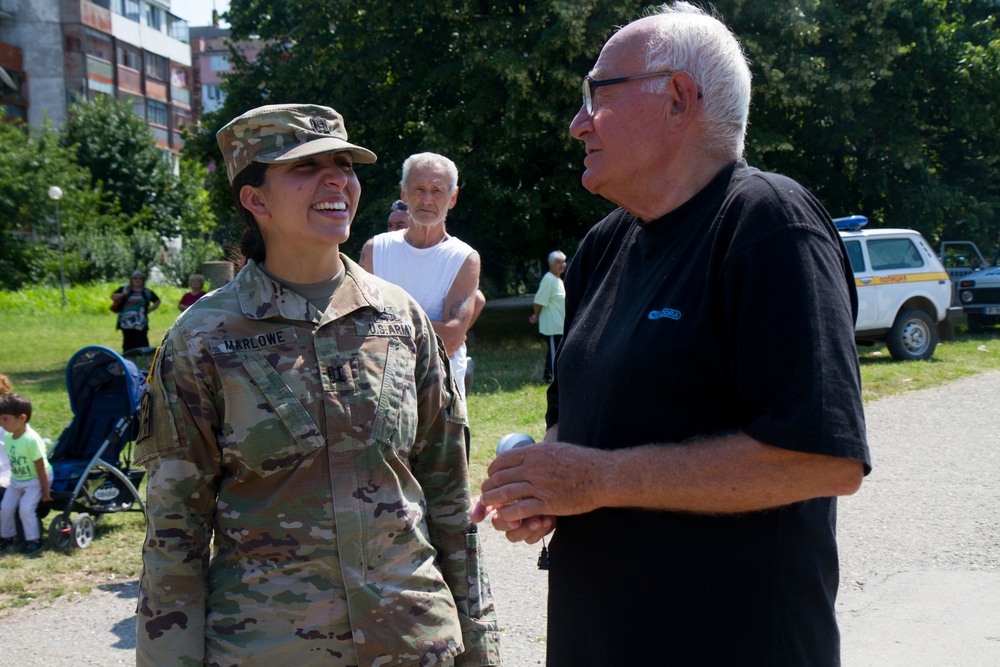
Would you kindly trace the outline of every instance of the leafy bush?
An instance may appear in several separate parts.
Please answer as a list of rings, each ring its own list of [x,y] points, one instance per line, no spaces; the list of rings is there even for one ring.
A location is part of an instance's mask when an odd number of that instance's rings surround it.
[[[79,283],[119,280],[130,272],[130,267],[135,265],[128,238],[121,233],[108,231],[93,233],[77,233],[66,240],[66,247],[74,258],[70,263],[72,267],[71,283]]]
[[[43,281],[45,273],[44,267],[46,254],[46,248],[41,244],[33,243],[26,239],[17,238],[0,231],[0,285],[0,289],[16,289],[27,283]]]
[[[130,249],[133,261],[132,267],[127,273],[137,269],[142,270],[148,277],[152,267],[159,263],[165,252],[165,245],[160,235],[155,232],[146,230],[136,230],[129,238]]]
[[[191,274],[200,273],[201,264],[206,261],[220,260],[224,256],[221,247],[213,241],[199,238],[189,238],[183,240],[181,252],[168,256],[167,261],[162,264],[161,268],[165,275],[172,283],[183,286],[187,284],[187,280]]]

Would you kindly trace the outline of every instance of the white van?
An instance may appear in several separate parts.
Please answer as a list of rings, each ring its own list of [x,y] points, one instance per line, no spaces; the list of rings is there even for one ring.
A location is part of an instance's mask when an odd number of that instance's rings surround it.
[[[912,229],[862,229],[868,220],[863,215],[834,219],[846,247],[854,272],[859,302],[859,311],[855,329],[855,339],[860,346],[884,342],[895,360],[926,360],[932,356],[938,342],[938,325],[961,313],[961,308],[951,309],[952,284],[943,265],[922,236]]]

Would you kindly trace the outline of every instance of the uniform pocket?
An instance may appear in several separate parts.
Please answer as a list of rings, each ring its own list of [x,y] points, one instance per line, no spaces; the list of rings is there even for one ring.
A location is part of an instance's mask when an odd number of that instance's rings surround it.
[[[227,420],[234,428],[233,435],[238,450],[248,467],[265,477],[288,467],[305,455],[323,446],[324,442],[321,432],[303,405],[274,368],[257,352],[244,359],[242,366],[270,409],[266,409],[262,403],[253,404],[253,389],[240,399],[244,410],[249,408],[253,414],[245,414],[246,419],[242,421],[243,426],[237,427],[233,421]],[[235,428],[242,428],[244,433],[236,433]]]
[[[370,386],[377,389],[377,395],[369,395],[372,404],[368,411],[374,410],[371,420],[371,439],[394,449],[403,459],[415,440],[417,422],[417,401],[415,381],[415,358],[413,350],[403,341],[394,338],[390,338],[376,343],[380,348],[377,354],[369,354],[366,365],[374,375],[370,377]],[[359,406],[364,412],[365,406]]]

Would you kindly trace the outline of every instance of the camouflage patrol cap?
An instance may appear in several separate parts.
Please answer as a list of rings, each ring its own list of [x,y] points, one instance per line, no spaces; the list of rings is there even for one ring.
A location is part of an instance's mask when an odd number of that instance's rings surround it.
[[[229,181],[232,182],[236,175],[254,161],[269,164],[296,160],[316,154],[346,151],[351,153],[356,163],[373,163],[378,159],[372,151],[347,142],[348,136],[342,116],[332,108],[317,105],[287,104],[262,106],[247,112],[229,122],[217,134],[217,140],[224,157]]]

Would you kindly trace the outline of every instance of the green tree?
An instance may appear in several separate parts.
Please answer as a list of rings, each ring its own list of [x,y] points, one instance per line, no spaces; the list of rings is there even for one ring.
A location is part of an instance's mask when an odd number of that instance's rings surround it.
[[[733,1],[717,3],[730,18],[754,65],[754,97],[748,141],[748,160],[762,167],[791,175],[813,189],[833,215],[865,213],[879,225],[916,228],[935,244],[942,239],[971,238],[985,247],[994,247],[1000,227],[1000,47],[995,6],[981,0],[868,0],[747,2]]]
[[[182,160],[176,176],[165,153],[155,145],[150,127],[127,105],[104,95],[92,101],[72,104],[62,135],[62,143],[75,153],[77,163],[89,168],[93,184],[100,184],[106,194],[105,211],[119,210],[126,216],[125,231],[130,233],[138,229],[150,229],[163,236],[192,235],[202,237],[214,229],[215,223],[203,186],[207,173],[203,166]]]
[[[0,288],[12,289],[29,282],[53,282],[58,279],[57,232],[54,201],[47,196],[49,188],[56,185],[64,192],[60,204],[59,226],[64,236],[69,236],[90,225],[115,225],[115,215],[101,212],[101,189],[92,187],[89,170],[74,163],[74,155],[60,145],[58,135],[48,121],[29,135],[23,126],[0,122],[0,211]]]

